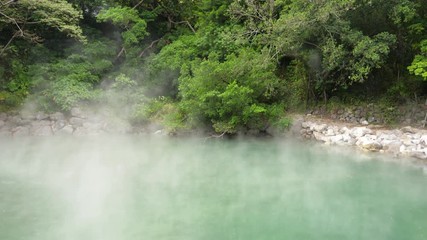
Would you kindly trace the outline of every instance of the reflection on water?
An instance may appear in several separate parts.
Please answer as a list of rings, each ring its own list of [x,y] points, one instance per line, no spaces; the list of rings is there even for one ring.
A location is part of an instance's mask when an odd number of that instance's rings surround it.
[[[427,239],[427,176],[422,169],[387,162],[366,160],[370,157],[327,150],[323,147],[302,145],[297,143],[274,141],[205,141],[185,139],[149,139],[141,137],[110,137],[0,139],[0,239],[45,240],[55,239],[76,240],[161,240],[165,239],[196,240],[240,239],[244,240],[303,239],[400,239]]]

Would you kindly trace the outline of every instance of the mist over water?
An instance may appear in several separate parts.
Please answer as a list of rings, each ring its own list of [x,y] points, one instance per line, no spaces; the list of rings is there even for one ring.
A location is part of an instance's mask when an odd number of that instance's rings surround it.
[[[187,240],[209,240],[228,239],[232,240],[315,239],[407,239],[427,239],[427,175],[420,169],[395,163],[380,161],[358,154],[329,150],[322,147],[286,141],[264,140],[231,141],[219,140],[151,138],[136,136],[103,136],[99,137],[0,138],[0,239],[45,240],[53,239],[108,240],[162,240],[166,239]]]

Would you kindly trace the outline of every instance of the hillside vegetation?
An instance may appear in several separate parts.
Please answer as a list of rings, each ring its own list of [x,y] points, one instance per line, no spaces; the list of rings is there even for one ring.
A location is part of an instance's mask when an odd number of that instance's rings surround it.
[[[289,122],[286,117],[286,111],[297,111],[312,106],[330,102],[346,104],[357,102],[380,101],[392,105],[419,100],[426,95],[427,67],[427,2],[422,0],[135,0],[0,0],[0,111],[16,110],[28,102],[35,103],[38,110],[49,112],[58,111],[66,112],[77,105],[100,106],[110,105],[135,124],[161,123],[171,131],[201,127],[210,127],[218,133],[233,133],[242,128],[263,130],[271,126],[286,127]]]

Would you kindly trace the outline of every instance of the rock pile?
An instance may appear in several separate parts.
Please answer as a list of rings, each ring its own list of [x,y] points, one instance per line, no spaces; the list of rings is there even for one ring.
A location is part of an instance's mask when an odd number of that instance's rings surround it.
[[[86,114],[79,108],[73,108],[68,116],[58,112],[51,114],[47,114],[42,112],[34,113],[30,113],[22,112],[16,115],[8,115],[4,113],[0,113],[0,136],[13,136],[17,137],[22,136],[41,136],[64,135],[94,135],[109,132],[117,132],[122,133],[130,131],[130,126],[123,126],[117,127],[117,125],[111,123],[99,116],[90,116]]]
[[[405,156],[414,157],[420,159],[427,159],[427,131],[410,127],[406,127],[392,130],[371,128],[367,126],[359,126],[349,127],[323,123],[318,121],[311,120],[309,121],[302,121],[300,133],[304,138],[313,139],[323,142],[326,144],[356,146],[367,151],[392,153],[395,156]]]

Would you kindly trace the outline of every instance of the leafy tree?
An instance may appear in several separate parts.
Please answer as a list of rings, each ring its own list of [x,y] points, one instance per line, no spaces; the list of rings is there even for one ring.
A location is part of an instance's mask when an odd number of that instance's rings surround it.
[[[9,48],[10,48],[13,41],[18,38],[33,42],[41,42],[42,40],[41,31],[37,28],[42,27],[46,27],[57,30],[66,34],[70,37],[83,41],[85,39],[78,24],[83,15],[64,0],[21,0],[19,1],[8,1],[0,5],[0,31],[9,31],[8,39],[2,39],[3,43],[0,47],[0,57]]]
[[[191,65],[184,65],[181,71],[180,83],[179,87],[181,99],[181,105],[185,113],[188,114],[190,122],[211,122],[217,132],[227,132],[232,133],[236,131],[238,127],[246,126],[250,126],[257,129],[264,129],[268,124],[271,119],[279,116],[270,116],[269,104],[278,102],[283,95],[283,85],[278,77],[274,75],[275,65],[270,60],[267,54],[260,54],[250,49],[242,49],[238,55],[233,54],[228,56],[225,62],[220,62],[213,56],[206,60],[200,62],[195,60]]]
[[[379,33],[373,36],[364,35],[361,31],[353,28],[347,17],[349,11],[356,7],[355,2],[351,0],[345,1],[315,1],[309,2],[296,0],[294,1],[284,2],[280,16],[274,23],[273,30],[270,35],[272,54],[279,59],[284,56],[296,58],[305,61],[311,72],[310,77],[313,86],[326,97],[326,94],[335,90],[347,87],[355,83],[362,83],[367,79],[374,69],[380,68],[385,62],[392,46],[395,42],[395,36],[386,32]]]
[[[93,100],[99,95],[95,88],[102,78],[113,65],[111,60],[116,51],[110,47],[112,43],[105,39],[98,39],[96,40],[91,39],[91,41],[85,45],[77,45],[65,50],[70,52],[66,58],[55,59],[51,61],[43,63],[37,63],[29,67],[29,75],[33,76],[31,90],[40,102],[44,103],[47,110],[58,109],[66,111],[81,102],[87,100]]]
[[[416,55],[412,63],[407,69],[411,72],[410,73],[420,77],[424,79],[422,80],[427,80],[427,40],[423,40],[420,44],[420,54]]]
[[[121,33],[124,46],[123,47],[118,56],[122,55],[126,50],[126,48],[138,43],[144,39],[144,37],[148,35],[148,33],[146,30],[147,24],[144,19],[140,18],[139,14],[137,10],[133,8],[125,7],[117,6],[119,7],[113,7],[106,10],[102,10],[97,16],[97,20],[101,22],[105,22],[109,21],[115,25],[119,26],[122,30],[122,33]]]

